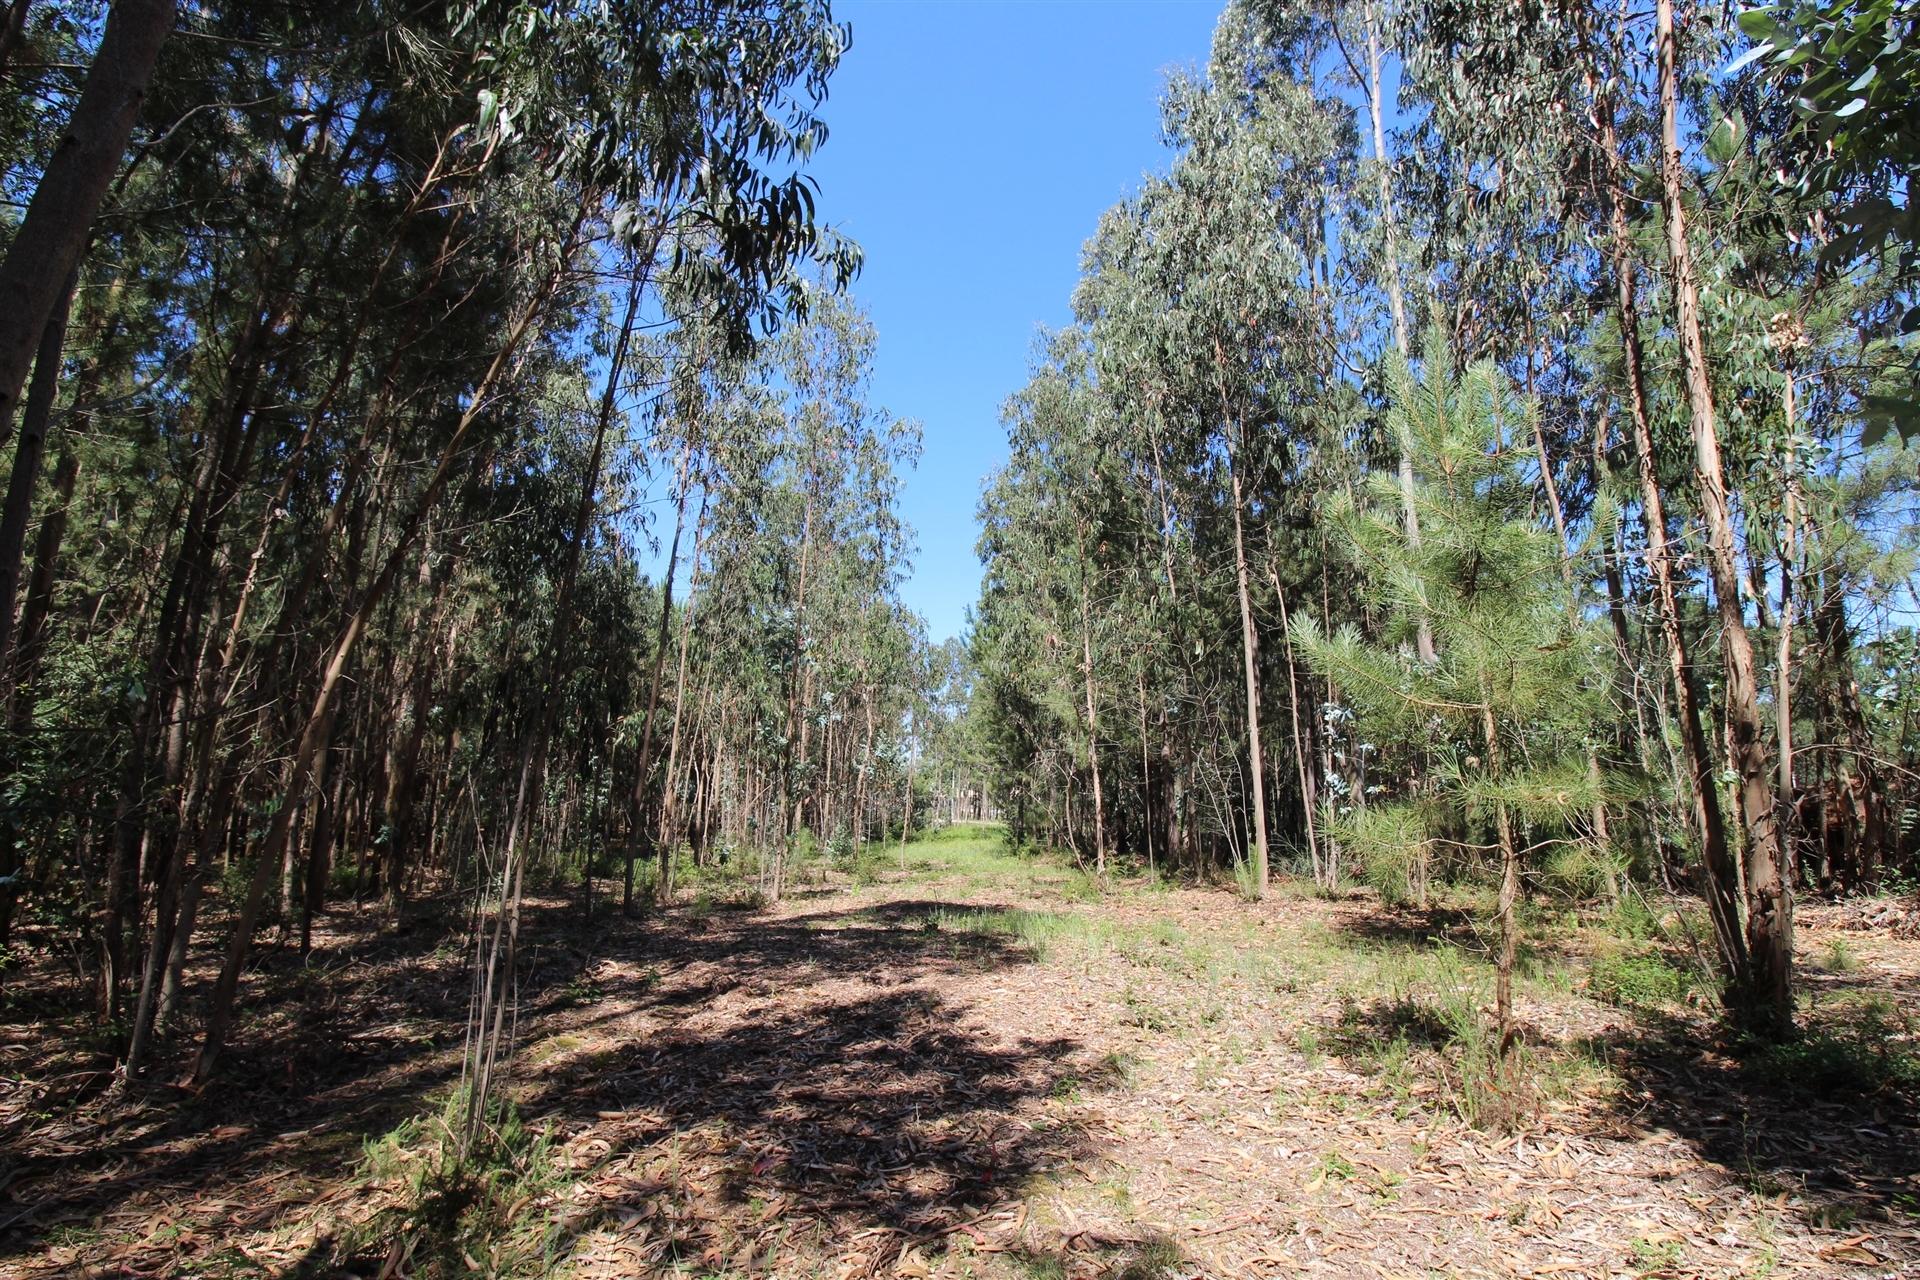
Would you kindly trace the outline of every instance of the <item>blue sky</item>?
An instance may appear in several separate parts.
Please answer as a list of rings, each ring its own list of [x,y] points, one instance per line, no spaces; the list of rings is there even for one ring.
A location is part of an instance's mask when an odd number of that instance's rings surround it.
[[[958,634],[979,587],[975,511],[982,478],[1006,457],[998,407],[1024,381],[1038,328],[1066,323],[1082,245],[1105,208],[1135,190],[1143,173],[1166,164],[1158,139],[1157,98],[1167,70],[1203,63],[1220,6],[1215,0],[1020,3],[839,0],[835,16],[853,24],[854,45],[833,78],[824,112],[832,136],[813,162],[825,218],[863,245],[867,262],[853,293],[869,310],[880,335],[872,400],[925,426],[925,456],[903,490],[904,515],[917,531],[919,549],[904,601],[925,617],[934,640]]]

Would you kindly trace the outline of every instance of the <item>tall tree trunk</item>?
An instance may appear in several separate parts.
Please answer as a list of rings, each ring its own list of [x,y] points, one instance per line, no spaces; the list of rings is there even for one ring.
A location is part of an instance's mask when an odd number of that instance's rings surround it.
[[[1789,347],[1784,364],[1783,408],[1786,425],[1782,522],[1778,553],[1781,584],[1776,644],[1775,703],[1779,795],[1788,833],[1794,831],[1790,816],[1796,811],[1797,791],[1794,766],[1792,649],[1797,601],[1800,475],[1794,433],[1797,429],[1794,367]],[[1794,878],[1793,859],[1790,855],[1784,873],[1790,881]],[[1791,834],[1782,838],[1788,854],[1792,851]]]
[[[1087,759],[1093,795],[1093,818],[1095,853],[1095,875],[1105,880],[1107,843],[1105,808],[1098,754],[1099,729],[1094,676],[1094,659],[1091,635],[1087,562],[1088,551],[1083,536],[1080,551],[1080,617],[1083,653],[1082,658],[1083,689],[1088,738]]]
[[[1656,0],[1656,20],[1661,106],[1662,198],[1677,325],[1684,366],[1683,381],[1695,451],[1695,470],[1709,566],[1719,615],[1726,686],[1726,716],[1731,762],[1737,778],[1744,825],[1747,892],[1747,944],[1752,967],[1749,987],[1738,993],[1744,1017],[1777,1035],[1792,1029],[1792,903],[1784,872],[1777,807],[1762,736],[1753,650],[1740,603],[1738,564],[1701,320],[1697,279],[1686,229],[1683,157],[1678,144],[1678,53],[1672,0]]]
[[[1411,360],[1411,341],[1400,274],[1399,235],[1392,190],[1392,177],[1384,142],[1381,61],[1378,21],[1373,5],[1369,2],[1365,14],[1369,70],[1369,106],[1372,143],[1377,165],[1378,194],[1384,237],[1382,272],[1389,301],[1396,350],[1403,360]],[[1414,471],[1411,457],[1403,447],[1398,458],[1398,477],[1401,493],[1403,521],[1409,545],[1418,549],[1422,540],[1414,498]],[[1431,664],[1437,658],[1429,622],[1424,616],[1417,621],[1416,652],[1420,662]]]
[[[10,0],[4,18],[0,20],[0,77],[4,77],[13,55],[23,42],[25,24],[31,0]]]
[[[679,827],[679,785],[676,781],[677,762],[680,758],[683,730],[686,724],[686,696],[691,630],[693,625],[701,559],[702,529],[704,525],[705,499],[697,518],[687,603],[683,610],[678,652],[673,715],[669,739],[668,755],[663,775],[664,783],[659,810],[659,840],[677,848]],[[701,711],[703,715],[711,695],[711,682],[703,682]]]
[[[80,264],[96,215],[121,164],[160,51],[176,20],[175,0],[117,0],[108,10],[101,40],[75,109],[51,156],[0,265],[0,442],[11,432],[16,406],[33,357],[65,284]]]
[[[1290,728],[1298,781],[1301,789],[1301,801],[1310,862],[1317,874],[1320,862],[1316,825],[1317,821],[1316,806],[1317,798],[1312,769],[1309,762],[1310,752],[1303,731],[1299,712],[1300,688],[1291,640],[1289,611],[1286,592],[1280,579],[1277,566],[1269,559],[1269,575],[1275,590],[1284,634],[1284,650],[1289,688]]]
[[[16,715],[16,634],[13,628],[15,598],[32,498],[36,486],[58,383],[68,317],[76,276],[71,274],[46,324],[36,357],[15,452],[15,459],[0,521],[0,711],[11,734],[24,725],[24,715]],[[9,818],[0,823],[0,946],[10,941],[16,879],[20,864],[13,821]],[[12,776],[15,760],[0,761],[0,774]],[[63,501],[59,521],[65,522]]]
[[[17,438],[13,465],[0,518],[0,672],[10,671],[13,665],[15,603],[33,497],[36,490],[60,374],[70,308],[78,278],[77,271],[69,275],[44,326]]]
[[[793,607],[795,633],[792,658],[787,671],[788,703],[781,775],[782,793],[772,869],[770,897],[777,902],[782,895],[787,855],[800,827],[804,799],[798,775],[806,760],[806,733],[804,688],[807,639],[806,604],[812,550],[813,496],[810,482],[803,513],[798,581]]]
[[[468,1088],[462,1153],[470,1151],[486,1124],[494,1071],[509,1048],[504,1038],[512,977],[516,962],[528,842],[532,823],[527,812],[543,791],[562,674],[568,670],[575,619],[573,600],[604,467],[606,444],[612,425],[618,385],[639,302],[660,236],[657,229],[647,249],[635,264],[620,340],[614,351],[575,510],[540,666],[537,709],[521,757],[519,778],[503,851],[500,899],[494,911],[492,945],[475,975],[477,994],[474,1019],[468,1030],[469,1052],[463,1069]]]
[[[1239,459],[1231,449],[1228,458],[1233,516],[1236,587],[1241,624],[1248,744],[1250,760],[1254,840],[1250,853],[1251,893],[1255,899],[1265,898],[1268,886],[1268,834],[1265,807],[1264,765],[1260,721],[1260,681],[1258,667],[1258,640],[1250,598],[1250,579],[1244,532],[1243,507],[1244,501]]]
[[[1744,991],[1749,983],[1749,953],[1739,918],[1737,872],[1728,843],[1717,791],[1718,773],[1705,733],[1680,616],[1673,553],[1668,542],[1664,500],[1659,484],[1645,380],[1645,362],[1639,327],[1631,237],[1626,210],[1625,173],[1614,125],[1612,103],[1604,98],[1596,105],[1609,180],[1610,252],[1623,351],[1648,563],[1656,589],[1657,610],[1667,652],[1680,737],[1685,756],[1694,825],[1706,871],[1706,899],[1729,989]]]
[[[1496,1014],[1501,1052],[1503,1056],[1511,1050],[1516,1038],[1512,1012],[1512,979],[1517,956],[1519,930],[1517,912],[1520,889],[1520,856],[1505,802],[1495,802],[1495,822],[1501,857],[1501,878],[1498,899],[1498,918],[1501,937],[1496,969]],[[1503,752],[1490,700],[1483,686],[1480,710],[1489,777],[1497,780],[1503,775]]]
[[[664,575],[644,719],[636,769],[634,816],[636,842],[658,839],[659,806],[662,787],[656,785],[652,775],[656,726],[671,619],[674,581],[684,524],[692,446],[690,442],[683,445],[677,472],[676,521]],[[672,845],[658,841],[656,897],[661,904],[672,902]],[[626,880],[628,898],[623,903],[623,910],[631,911],[631,873]],[[633,317],[630,309],[628,320],[629,327]]]

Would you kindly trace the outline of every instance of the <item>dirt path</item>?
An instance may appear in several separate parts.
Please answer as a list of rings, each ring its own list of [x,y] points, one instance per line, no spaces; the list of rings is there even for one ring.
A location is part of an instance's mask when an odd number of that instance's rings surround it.
[[[448,1273],[822,1277],[1659,1276],[1920,1275],[1920,1132],[1893,1099],[1772,1093],[1696,1035],[1684,1009],[1631,1016],[1579,992],[1580,956],[1542,949],[1523,1000],[1543,1089],[1480,1088],[1422,1012],[1475,996],[1478,966],[1446,942],[1461,920],[1383,916],[1376,903],[1283,897],[1255,907],[1218,892],[1125,890],[1092,902],[1084,879],[963,840],[914,845],[910,865],[866,886],[806,891],[774,910],[728,910],[700,900],[647,922],[574,937],[555,903],[529,977],[515,1095],[529,1130],[494,1188],[505,1228],[451,1247],[463,1205],[435,1199],[430,1125],[394,1126],[431,1110],[457,1063],[462,957],[444,948],[329,969],[276,1017],[335,1036],[337,1062],[294,1066],[288,1088],[256,1029],[248,1081],[226,1096],[85,1112],[25,1129],[0,1275],[399,1275]],[[1920,945],[1858,933],[1850,971],[1820,978],[1912,1009]],[[392,1006],[348,1030],[353,981]],[[1817,925],[1805,931],[1810,956],[1832,941]]]

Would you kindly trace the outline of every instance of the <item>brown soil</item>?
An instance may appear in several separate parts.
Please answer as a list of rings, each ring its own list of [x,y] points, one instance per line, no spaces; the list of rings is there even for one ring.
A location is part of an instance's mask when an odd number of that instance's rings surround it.
[[[1069,877],[954,872],[805,891],[773,910],[675,910],[580,927],[578,902],[542,901],[531,908],[513,1094],[547,1167],[506,1210],[517,1251],[463,1259],[478,1275],[500,1268],[581,1276],[1230,1277],[1253,1276],[1920,1276],[1920,1139],[1911,1098],[1889,1088],[1841,1088],[1754,1069],[1717,1038],[1706,1010],[1681,1004],[1635,1013],[1595,1002],[1582,990],[1589,930],[1543,938],[1521,1003],[1531,1070],[1464,1100],[1460,1050],[1422,1021],[1423,999],[1474,966],[1470,916],[1385,911],[1373,900],[1283,896],[1251,905],[1218,890],[1120,890],[1099,903],[1074,900]],[[155,1084],[122,1097],[75,1027],[14,1012],[0,1029],[0,1276],[407,1276],[426,1266],[426,1214],[407,1214],[420,1148],[370,1162],[366,1144],[432,1109],[456,1080],[467,999],[466,955],[431,921],[396,935],[370,913],[331,915],[310,962],[269,950],[249,980],[244,1028],[219,1085],[198,1094]],[[1805,912],[1800,943],[1815,1010],[1850,1010],[1865,992],[1896,1019],[1920,1017],[1920,942]],[[1024,941],[997,908],[1046,913]]]

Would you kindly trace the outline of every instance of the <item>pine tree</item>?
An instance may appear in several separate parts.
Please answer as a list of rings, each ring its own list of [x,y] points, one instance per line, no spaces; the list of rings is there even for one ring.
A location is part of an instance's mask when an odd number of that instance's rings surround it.
[[[1565,609],[1559,540],[1534,517],[1525,469],[1531,405],[1520,401],[1496,366],[1482,362],[1454,379],[1447,350],[1437,337],[1427,344],[1420,381],[1403,361],[1392,364],[1388,424],[1415,470],[1413,493],[1421,533],[1410,539],[1398,505],[1405,494],[1392,474],[1372,476],[1368,501],[1336,497],[1329,509],[1388,625],[1372,644],[1351,626],[1329,633],[1308,617],[1297,617],[1292,640],[1309,663],[1353,697],[1372,733],[1431,734],[1443,760],[1430,793],[1369,809],[1343,824],[1342,837],[1374,863],[1401,859],[1412,845],[1467,831],[1467,851],[1491,847],[1499,857],[1496,1023],[1503,1052],[1515,1042],[1512,992],[1523,869],[1529,856],[1558,841],[1573,840],[1575,818],[1589,810],[1607,781],[1590,773],[1581,743],[1593,716],[1593,644],[1584,625]],[[1424,620],[1432,629],[1437,657],[1422,663],[1414,649]]]

